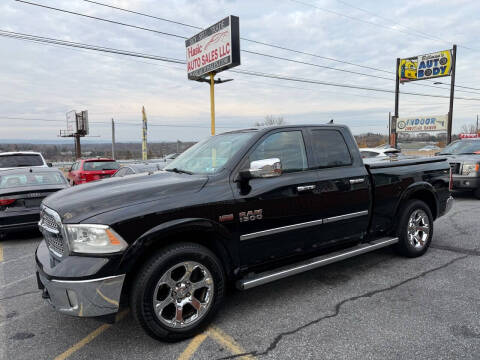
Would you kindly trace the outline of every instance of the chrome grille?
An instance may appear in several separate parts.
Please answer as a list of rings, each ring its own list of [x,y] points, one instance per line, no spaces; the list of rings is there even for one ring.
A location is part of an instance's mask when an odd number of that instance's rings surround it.
[[[39,226],[48,247],[51,252],[58,257],[62,257],[64,253],[64,243],[62,234],[61,230],[61,226],[59,222],[55,217],[59,218],[58,214],[47,208],[42,207],[40,214],[40,219]]]

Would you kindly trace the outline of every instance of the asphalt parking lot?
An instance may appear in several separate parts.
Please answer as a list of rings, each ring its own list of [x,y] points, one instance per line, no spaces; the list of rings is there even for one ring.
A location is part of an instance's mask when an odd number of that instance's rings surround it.
[[[25,234],[7,239],[0,244],[0,359],[224,359],[228,358],[303,359],[480,359],[480,201],[466,195],[459,195],[453,208],[449,214],[435,223],[435,234],[431,249],[422,258],[408,259],[396,256],[390,249],[384,249],[307,273],[246,291],[232,293],[207,332],[187,341],[171,344],[157,342],[146,336],[133,320],[127,309],[122,311],[116,324],[108,325],[95,320],[67,317],[52,310],[41,297],[36,285],[33,254],[40,239],[38,234]]]

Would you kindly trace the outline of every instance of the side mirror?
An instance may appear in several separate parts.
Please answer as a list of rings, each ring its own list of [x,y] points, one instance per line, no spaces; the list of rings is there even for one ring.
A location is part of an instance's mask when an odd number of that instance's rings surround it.
[[[50,162],[48,162],[47,165],[49,167],[53,167],[53,164]]]
[[[250,168],[247,170],[241,172],[240,174],[243,179],[258,178],[262,178],[277,177],[282,174],[282,168],[280,159],[276,158],[269,158],[271,159],[266,159],[254,161],[250,162]]]

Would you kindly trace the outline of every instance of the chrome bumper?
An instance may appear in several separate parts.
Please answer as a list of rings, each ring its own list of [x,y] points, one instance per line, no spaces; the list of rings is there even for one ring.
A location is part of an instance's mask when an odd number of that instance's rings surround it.
[[[74,316],[85,317],[93,317],[112,314],[118,312],[120,297],[125,275],[114,276],[97,279],[72,281],[64,280],[48,280],[38,272],[39,287],[44,290],[44,295],[55,309],[62,313]]]

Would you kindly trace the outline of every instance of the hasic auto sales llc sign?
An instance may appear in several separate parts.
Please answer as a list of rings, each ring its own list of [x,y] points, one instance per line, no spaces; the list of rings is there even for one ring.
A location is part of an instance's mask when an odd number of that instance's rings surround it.
[[[215,72],[216,73],[240,65],[239,18],[231,15],[227,17],[190,38],[186,40],[186,55],[188,79],[197,80],[209,73]]]

